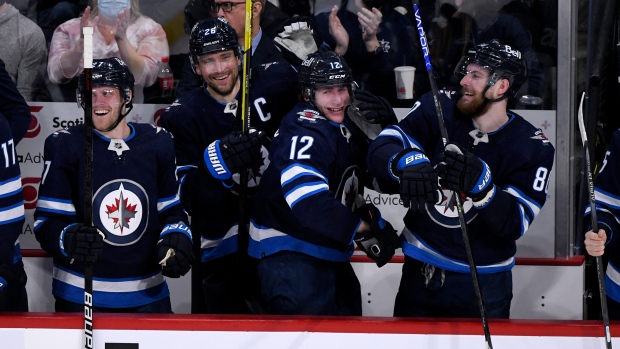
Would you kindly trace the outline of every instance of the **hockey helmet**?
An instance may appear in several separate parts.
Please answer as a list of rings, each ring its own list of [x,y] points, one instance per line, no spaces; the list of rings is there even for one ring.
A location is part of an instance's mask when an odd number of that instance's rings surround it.
[[[481,44],[469,50],[456,66],[454,73],[461,80],[467,73],[467,66],[470,64],[476,64],[482,66],[490,71],[490,77],[485,90],[492,86],[501,79],[509,79],[510,85],[504,96],[511,99],[515,98],[520,88],[527,79],[527,65],[520,51],[512,48],[508,45],[502,45],[496,39],[488,43]]]
[[[114,57],[113,58],[99,59],[93,60],[92,75],[91,84],[92,88],[103,86],[113,86],[118,88],[122,98],[127,104],[128,109],[132,109],[132,100],[130,92],[133,93],[134,85],[134,77],[127,66],[120,58]],[[80,75],[78,82],[77,98],[80,106],[84,109],[86,94],[86,81],[85,70]]]
[[[333,51],[318,52],[318,51],[309,55],[301,64],[299,71],[299,79],[303,94],[308,101],[313,102],[313,91],[318,88],[325,87],[340,86],[347,85],[351,99],[353,96],[353,84],[352,73],[345,60]]]
[[[235,56],[240,57],[241,52],[237,34],[228,21],[223,17],[217,17],[200,20],[196,23],[193,28],[190,35],[189,46],[190,57],[192,68],[198,64],[198,57],[206,54],[219,52],[233,49]]]

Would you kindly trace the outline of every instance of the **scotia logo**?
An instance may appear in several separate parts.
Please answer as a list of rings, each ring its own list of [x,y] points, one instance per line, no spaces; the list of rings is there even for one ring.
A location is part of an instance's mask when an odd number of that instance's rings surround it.
[[[33,138],[37,136],[41,131],[41,126],[38,120],[35,116],[36,115],[31,114],[31,119],[25,138]],[[29,108],[31,113],[36,113],[40,111],[44,107],[40,106],[30,106]]]
[[[27,177],[22,179],[22,190],[24,198],[24,208],[28,210],[29,209],[35,209],[37,204],[38,196],[38,189],[41,178],[35,177]]]

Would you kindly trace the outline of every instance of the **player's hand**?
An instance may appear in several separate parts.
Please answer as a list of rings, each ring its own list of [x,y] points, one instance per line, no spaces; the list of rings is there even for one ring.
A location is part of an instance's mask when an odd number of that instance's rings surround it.
[[[295,65],[299,65],[309,54],[317,51],[318,49],[313,34],[313,32],[308,23],[304,18],[296,18],[297,22],[290,23],[290,25],[284,26],[284,31],[280,32],[274,39],[274,41],[280,48],[283,52],[284,55],[294,61]],[[293,60],[291,55],[295,57]]]
[[[8,265],[1,265],[0,268],[0,312],[1,312],[7,309],[9,300],[8,293],[9,293],[8,289],[10,284],[12,285],[17,281],[15,275]]]
[[[214,178],[225,180],[230,178],[233,173],[239,173],[248,169],[259,167],[263,164],[263,159],[261,151],[262,145],[266,139],[266,133],[251,128],[248,133],[245,134],[240,131],[233,132],[219,140],[210,144],[205,151],[204,156],[205,163],[208,170]]]
[[[438,176],[436,171],[431,165],[429,160],[425,154],[413,149],[405,149],[392,160],[390,167],[393,174],[399,179],[400,187],[400,196],[403,201],[404,206],[415,212],[424,210],[427,204],[436,204],[440,198],[440,194],[438,186]]]
[[[73,260],[90,263],[97,261],[97,256],[102,252],[105,242],[105,234],[96,227],[80,223],[70,225],[61,233],[59,242],[61,251],[62,254],[73,262]]]
[[[368,216],[370,219],[369,230],[358,233],[354,239],[359,248],[366,253],[369,257],[375,261],[378,267],[382,267],[391,259],[394,254],[396,249],[401,247],[401,242],[399,236],[393,228],[391,224],[383,219],[378,208],[371,204],[366,204],[358,209],[358,211],[364,210],[368,212],[357,212],[362,216]]]
[[[165,235],[157,242],[157,260],[162,266],[162,271],[163,275],[172,278],[177,278],[186,274],[190,269],[194,261],[194,257],[191,239],[186,234],[173,232]]]
[[[354,93],[354,100],[353,105],[357,106],[357,107],[368,123],[375,124],[379,124],[385,127],[385,126],[399,123],[393,109],[389,102],[384,98],[363,90],[356,90]]]
[[[465,193],[475,202],[486,199],[490,200],[494,192],[495,187],[492,182],[492,177],[490,168],[485,162],[472,153],[463,150],[454,144],[448,144],[440,158],[440,162],[437,167],[439,172],[440,182],[444,187],[451,190]],[[485,203],[489,201],[485,200]]]
[[[604,254],[606,240],[607,240],[607,235],[604,229],[599,229],[598,234],[592,231],[588,231],[585,235],[585,239],[584,243],[586,250],[588,254],[595,257],[600,256]]]

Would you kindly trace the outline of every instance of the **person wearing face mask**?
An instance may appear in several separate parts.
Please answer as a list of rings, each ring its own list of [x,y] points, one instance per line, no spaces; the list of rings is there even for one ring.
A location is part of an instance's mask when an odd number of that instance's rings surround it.
[[[156,82],[161,58],[170,54],[166,34],[161,25],[140,13],[137,0],[92,0],[80,18],[74,18],[62,24],[55,30],[50,44],[50,48],[47,71],[51,82],[58,84],[69,84],[63,89],[63,100],[68,101],[75,101],[75,95],[76,77],[83,71],[83,46],[82,27],[94,27],[93,42],[93,58],[97,59],[111,57],[120,57],[127,65],[135,78],[136,92],[133,100],[137,103],[143,102],[143,87],[151,86]]]
[[[194,259],[192,248],[192,236],[187,215],[181,205],[178,190],[173,140],[168,132],[152,125],[127,122],[126,115],[132,110],[134,79],[126,64],[117,57],[93,60],[92,77],[92,92],[86,89],[86,73],[80,75],[77,93],[80,105],[84,107],[87,98],[92,98],[93,139],[92,144],[92,222],[84,221],[85,128],[83,124],[62,129],[47,137],[44,148],[45,166],[39,191],[34,227],[35,235],[44,250],[54,257],[52,292],[56,300],[55,310],[59,312],[82,312],[84,308],[84,262],[93,263],[93,308],[95,312],[152,313],[171,313],[170,293],[165,278],[178,278],[188,272]]]
[[[398,66],[415,66],[420,73],[425,70],[424,59],[422,55],[416,27],[409,19],[394,9],[387,0],[349,0],[346,7],[338,9],[336,14],[349,36],[348,46],[344,57],[349,64],[359,88],[385,98],[395,107],[409,107],[413,104],[413,100],[397,100],[396,95],[396,86],[394,76],[394,68]],[[315,27],[319,38],[333,48],[337,46],[338,40],[331,35],[329,23],[331,13],[325,12],[314,16]],[[431,89],[427,74],[415,74],[415,93],[419,95]]]

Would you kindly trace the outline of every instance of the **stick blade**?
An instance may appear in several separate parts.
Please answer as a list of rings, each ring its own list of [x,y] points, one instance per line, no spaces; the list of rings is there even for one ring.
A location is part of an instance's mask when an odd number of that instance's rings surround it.
[[[585,91],[582,95],[579,108],[578,111],[578,124],[583,144],[587,143],[587,136],[583,115],[583,106],[585,98]]]

